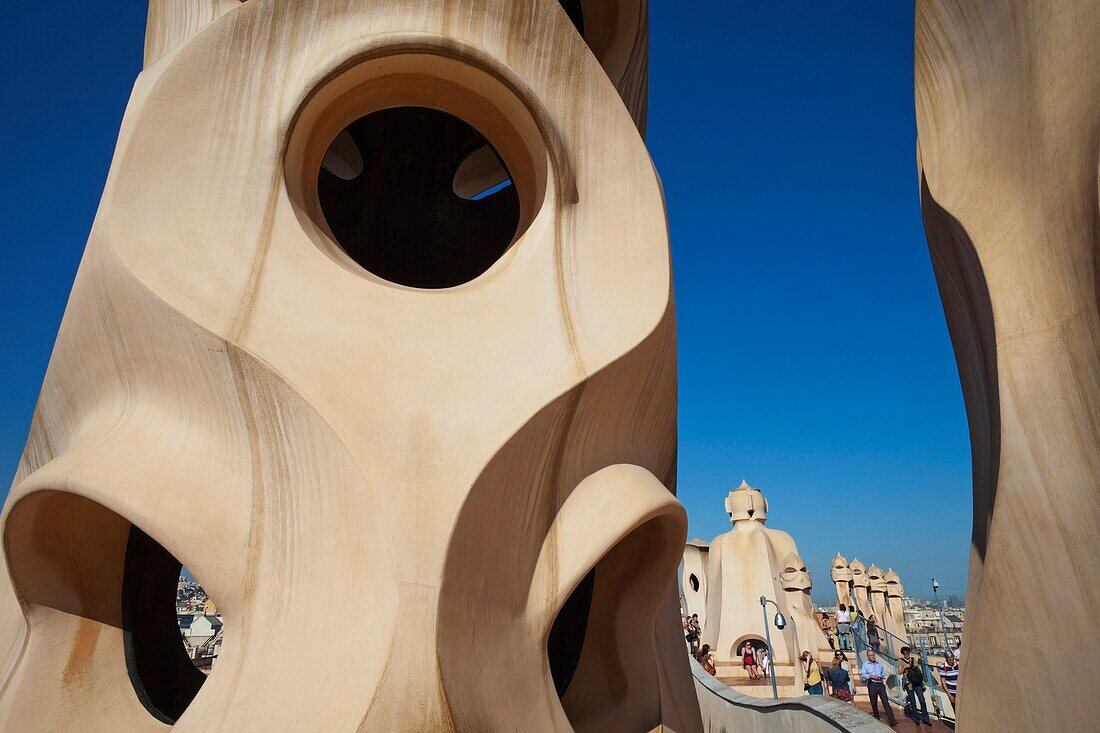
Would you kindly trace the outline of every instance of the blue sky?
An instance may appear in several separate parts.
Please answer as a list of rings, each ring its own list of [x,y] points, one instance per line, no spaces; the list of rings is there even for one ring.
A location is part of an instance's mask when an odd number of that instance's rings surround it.
[[[792,532],[817,584],[814,597],[828,600],[828,562],[836,551],[897,569],[910,592],[925,596],[933,574],[948,593],[964,593],[971,513],[969,447],[958,379],[921,227],[918,200],[912,84],[912,2],[772,2],[651,0],[650,147],[666,188],[676,278],[680,359],[680,495],[690,515],[690,534],[708,539],[727,528],[722,499],[743,478],[764,490],[771,503],[769,525]],[[0,135],[0,225],[6,239],[0,271],[0,385],[0,481],[5,487],[15,468],[53,341],[99,198],[130,87],[140,68],[144,26],[142,2],[72,3],[63,9],[38,3],[7,3],[0,11],[0,93],[6,112]],[[907,525],[922,545],[896,539]]]

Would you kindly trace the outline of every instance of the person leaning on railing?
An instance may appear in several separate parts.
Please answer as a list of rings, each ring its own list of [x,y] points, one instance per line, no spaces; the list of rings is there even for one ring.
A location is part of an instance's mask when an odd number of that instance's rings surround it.
[[[872,613],[866,622],[867,633],[866,633],[868,645],[879,652],[881,643],[876,616]]]
[[[959,670],[959,666],[952,652],[948,651],[946,655],[945,662],[937,668],[941,684],[949,699],[953,706],[956,704],[957,689]]]

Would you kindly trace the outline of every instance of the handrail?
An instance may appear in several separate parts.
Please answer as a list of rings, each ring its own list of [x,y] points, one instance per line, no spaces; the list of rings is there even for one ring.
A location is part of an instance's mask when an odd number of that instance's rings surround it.
[[[880,662],[884,662],[883,666],[889,668],[885,683],[889,694],[892,690],[896,694],[891,699],[903,709],[908,699],[901,677],[898,673],[901,646],[913,646],[910,642],[884,629],[880,626],[876,626],[881,642],[876,648],[870,645],[867,636],[867,620],[860,609],[856,606],[856,613],[850,625],[853,651],[856,657],[857,668],[861,668],[868,649],[873,649]],[[954,715],[948,713],[943,704],[943,700],[948,700],[946,693],[935,680],[927,660],[926,650],[922,641],[919,659],[924,675],[925,685],[933,713],[941,721],[955,723]],[[887,643],[887,651],[881,649],[883,638]],[[898,654],[894,653],[894,640],[898,642],[897,646]],[[893,684],[888,683],[892,676]]]

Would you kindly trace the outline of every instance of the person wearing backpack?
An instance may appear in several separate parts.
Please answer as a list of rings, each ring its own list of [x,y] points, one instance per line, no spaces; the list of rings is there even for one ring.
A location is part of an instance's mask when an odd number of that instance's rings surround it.
[[[701,628],[698,619],[698,614],[692,614],[692,616],[684,619],[683,626],[686,640],[689,646],[690,652],[693,655],[697,654],[701,635]]]
[[[924,669],[919,657],[913,657],[911,648],[904,645],[901,649],[901,657],[898,661],[898,672],[902,679],[903,688],[906,692],[908,707],[915,724],[919,727],[922,722],[931,727],[925,696]],[[917,700],[920,704],[920,714],[917,710]]]

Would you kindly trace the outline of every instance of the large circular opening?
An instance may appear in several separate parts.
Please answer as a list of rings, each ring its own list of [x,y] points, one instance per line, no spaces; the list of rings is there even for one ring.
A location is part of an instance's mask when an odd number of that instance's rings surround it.
[[[121,610],[124,635],[125,660],[132,683],[140,701],[152,715],[163,722],[174,723],[194,699],[207,677],[181,638],[177,607],[178,592],[182,566],[167,550],[137,527],[131,526],[125,552]],[[221,631],[221,621],[218,617],[216,633]]]
[[[418,288],[448,288],[471,281],[491,267],[512,244],[520,221],[520,200],[505,163],[483,134],[453,114],[426,107],[404,106],[377,110],[352,122],[333,139],[318,170],[317,193],[320,206],[336,244],[358,265],[387,281]]]
[[[170,725],[180,718],[199,692],[222,644],[222,617],[195,578],[158,541],[120,515],[91,499],[62,491],[39,491],[19,500],[11,510],[4,527],[4,540],[13,584],[30,613],[41,652],[34,662],[38,671],[64,668],[65,681],[80,679],[79,691],[71,705],[88,712],[88,700],[114,700],[120,685],[129,684],[141,705],[154,719]],[[117,729],[128,729],[124,712]]]
[[[452,288],[469,282],[491,270],[520,239],[541,209],[546,191],[550,158],[544,135],[525,100],[498,76],[467,61],[428,53],[397,51],[351,65],[318,86],[300,108],[290,136],[285,167],[289,195],[305,231],[322,251],[347,270],[385,282],[421,289]]]

